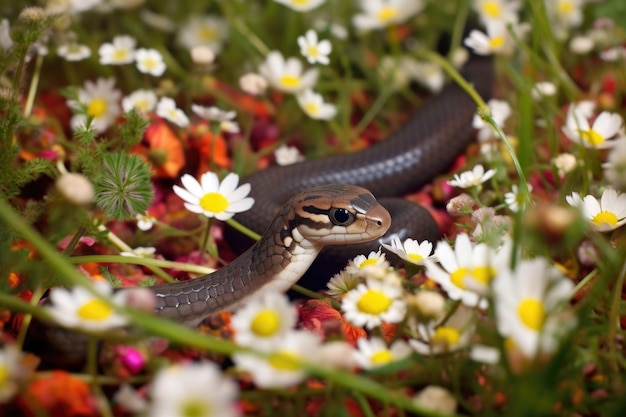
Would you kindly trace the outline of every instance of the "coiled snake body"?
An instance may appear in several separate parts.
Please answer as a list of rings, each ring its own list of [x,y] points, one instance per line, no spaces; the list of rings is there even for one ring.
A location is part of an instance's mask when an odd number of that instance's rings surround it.
[[[152,286],[158,301],[156,314],[193,326],[212,313],[232,307],[264,288],[288,289],[306,270],[325,244],[342,245],[373,240],[382,236],[386,230],[401,237],[436,240],[440,233],[436,224],[426,210],[403,200],[380,200],[385,209],[374,198],[370,192],[378,198],[398,197],[425,184],[444,171],[468,144],[472,134],[471,125],[476,106],[466,93],[455,84],[449,84],[437,95],[428,100],[416,115],[385,141],[358,152],[264,170],[245,180],[251,183],[255,205],[249,212],[238,214],[237,219],[252,230],[266,232],[258,243],[230,264],[214,273],[188,281]],[[56,327],[37,325],[29,331],[28,345],[41,356],[53,357],[69,366],[80,362],[83,340],[77,335]],[[473,57],[464,68],[463,75],[484,98],[490,96],[493,77],[491,59]],[[356,248],[363,253],[365,248]],[[291,197],[307,189],[304,193]]]

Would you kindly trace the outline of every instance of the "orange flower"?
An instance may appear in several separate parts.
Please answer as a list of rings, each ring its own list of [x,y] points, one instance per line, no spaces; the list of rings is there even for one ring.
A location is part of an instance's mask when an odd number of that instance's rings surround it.
[[[38,415],[42,413],[52,417],[85,417],[98,416],[95,398],[92,396],[88,386],[85,382],[73,377],[69,373],[62,371],[53,371],[50,376],[40,378],[31,383],[25,392],[20,396],[20,406],[26,415]]]
[[[185,165],[185,160],[182,142],[164,121],[159,120],[152,123],[146,130],[144,136],[144,141],[147,145],[136,145],[132,148],[132,152],[142,155],[151,163],[155,171],[154,177],[159,178],[173,178],[177,177],[181,169]]]
[[[344,319],[340,312],[335,309],[327,302],[323,300],[309,300],[299,308],[300,321],[299,322],[302,327],[317,332],[320,336],[325,338],[329,333],[338,332],[342,334],[345,341],[356,347],[356,339],[367,336],[364,329],[353,326]]]
[[[196,150],[196,156],[198,165],[197,174],[198,177],[205,172],[212,171],[213,164],[223,168],[228,168],[231,162],[228,153],[228,148],[226,140],[219,134],[214,136],[210,130],[208,123],[202,122],[190,126],[189,133],[188,143],[191,148]]]

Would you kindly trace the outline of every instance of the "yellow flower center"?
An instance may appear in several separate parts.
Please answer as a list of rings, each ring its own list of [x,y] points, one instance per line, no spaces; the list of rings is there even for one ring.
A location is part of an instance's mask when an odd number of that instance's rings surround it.
[[[282,75],[284,76],[280,77],[279,82],[283,87],[291,89],[294,89],[300,86],[300,78],[296,76],[292,75]]]
[[[202,417],[207,416],[212,414],[210,408],[211,408],[206,402],[199,399],[189,399],[182,403],[180,410],[180,415],[184,417]]]
[[[295,371],[299,369],[301,361],[299,357],[295,353],[287,351],[278,351],[271,354],[267,359],[271,366],[277,369],[287,371]]]
[[[275,310],[269,309],[264,309],[257,313],[253,319],[250,327],[253,333],[259,336],[266,337],[272,336],[278,331],[280,327],[281,321],[280,317]]]
[[[377,16],[379,20],[383,23],[386,23],[395,18],[398,14],[398,10],[395,8],[391,6],[386,6],[388,7],[384,7],[378,11]]]
[[[10,374],[8,370],[5,366],[0,365],[0,389],[1,389],[6,385],[10,378]]]
[[[483,13],[493,18],[495,18],[499,17],[502,13],[502,9],[498,1],[487,1],[483,3],[482,8]]]
[[[566,1],[559,1],[557,8],[558,12],[565,15],[569,14],[573,12],[575,8],[574,3],[568,0],[564,0]]]
[[[210,192],[201,197],[199,203],[200,207],[206,211],[214,213],[219,213],[223,212],[227,209],[229,204],[227,199],[221,194],[217,192]]]
[[[315,45],[311,45],[306,48],[306,52],[308,56],[313,57],[318,57],[319,55],[319,50],[317,46]]]
[[[107,108],[107,102],[103,99],[94,99],[89,102],[87,109],[87,114],[92,117],[97,118],[101,117],[106,114]]]
[[[113,57],[114,61],[123,61],[127,59],[129,55],[129,51],[125,49],[116,49],[113,53]]]
[[[304,105],[304,107],[305,111],[309,114],[313,115],[317,115],[319,112],[319,106],[313,103],[309,102]]]
[[[605,140],[603,136],[599,133],[596,131],[592,129],[584,131],[580,131],[580,135],[582,139],[592,145],[596,146],[602,144]]]
[[[198,38],[206,42],[214,41],[217,38],[215,30],[213,28],[204,26],[204,27],[199,28],[197,32]]]
[[[150,107],[150,103],[146,100],[138,100],[135,104],[135,108],[144,112],[146,112],[148,111]]]
[[[522,323],[527,327],[535,331],[541,330],[545,317],[545,311],[543,305],[540,300],[532,298],[525,298],[520,303],[518,307],[518,314]]]
[[[421,254],[415,253],[408,253],[407,256],[410,261],[414,262],[418,262],[423,260],[424,258]]]
[[[112,312],[112,308],[105,302],[101,300],[92,300],[85,303],[78,309],[77,314],[81,319],[93,321],[99,321],[104,320],[111,316]]]
[[[388,310],[392,303],[392,300],[380,291],[370,289],[364,294],[363,294],[357,303],[357,308],[362,312],[366,314],[374,315],[378,315]]]
[[[490,39],[489,44],[490,48],[495,49],[501,48],[503,46],[505,39],[506,38],[502,35],[498,36],[496,36]]]
[[[359,270],[360,269],[370,266],[376,265],[378,261],[378,258],[372,257],[374,258],[368,258],[362,261],[358,266]]]
[[[291,3],[297,6],[304,6],[309,4],[309,0],[292,0]]]
[[[613,228],[618,222],[618,218],[615,213],[605,210],[598,213],[592,218],[592,222],[598,226],[600,226],[603,224],[607,224]]]
[[[391,362],[393,359],[393,355],[390,350],[386,349],[383,349],[376,352],[371,356],[370,360],[372,364],[377,365],[382,365]]]
[[[157,62],[155,59],[151,58],[148,58],[143,61],[143,65],[147,68],[149,69],[153,69],[156,68],[157,64]]]
[[[468,268],[464,267],[459,268],[450,275],[451,282],[458,287],[462,289],[466,289],[465,280],[466,277],[472,278],[479,283],[484,285],[488,285],[490,281],[494,278],[496,272],[493,267],[487,266],[483,266],[481,267],[477,267],[470,270]]]
[[[435,331],[431,339],[431,343],[435,345],[439,345],[440,344],[449,347],[455,346],[460,342],[461,334],[459,330],[453,327],[449,326],[439,326]]]

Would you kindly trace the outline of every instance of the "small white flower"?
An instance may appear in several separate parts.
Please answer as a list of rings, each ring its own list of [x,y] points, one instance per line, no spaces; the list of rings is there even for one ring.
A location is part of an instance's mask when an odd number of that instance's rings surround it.
[[[588,53],[594,49],[595,43],[594,39],[589,36],[582,35],[578,35],[571,38],[569,44],[569,50],[574,53],[582,55]]]
[[[446,306],[446,299],[438,292],[431,290],[421,290],[411,297],[409,304],[415,310],[418,315],[418,318],[423,321],[428,321],[442,318],[446,313],[445,304]]]
[[[406,304],[401,300],[402,292],[402,288],[397,285],[392,285],[384,281],[373,279],[368,279],[365,284],[359,284],[355,289],[350,291],[344,296],[341,306],[345,319],[356,326],[363,326],[368,329],[372,329],[379,326],[384,322],[391,323],[398,323],[403,320],[406,312]]]
[[[299,104],[303,111],[310,117],[317,120],[328,120],[334,117],[337,112],[336,106],[324,102],[323,98],[320,94],[314,93],[312,90],[308,89],[299,93],[298,93],[296,97]]]
[[[160,52],[155,49],[140,48],[135,53],[135,58],[137,69],[142,73],[146,73],[157,77],[162,75],[166,69],[166,65]]]
[[[626,59],[626,47],[622,46],[616,46],[607,49],[600,52],[600,58],[605,61],[609,62],[613,62],[617,61],[621,59]]]
[[[476,30],[472,30],[464,41],[464,45],[472,49],[476,54],[483,55],[509,55],[513,52],[514,44],[508,31],[506,22],[495,20],[491,20],[486,23],[486,32]]]
[[[192,14],[190,18],[180,26],[180,30],[178,36],[178,42],[185,48],[191,50],[193,47],[201,45],[209,47],[215,54],[219,53],[225,40],[228,36],[228,25],[226,21],[220,17],[209,15],[202,15]]]
[[[395,25],[404,22],[419,12],[425,7],[421,0],[360,0],[359,4],[362,12],[354,15],[352,21],[355,27],[360,30],[365,31],[376,29],[380,29],[391,25]]]
[[[512,110],[508,102],[496,99],[490,99],[487,104],[494,122],[501,128],[511,114]],[[480,142],[490,139],[496,136],[496,133],[492,126],[486,122],[477,114],[475,114],[472,123],[473,127],[480,130],[477,135]]]
[[[550,266],[545,259],[539,258],[532,260],[523,260],[519,262],[514,271],[504,268],[499,272],[493,283],[494,300],[498,330],[504,337],[510,337],[516,347],[527,357],[534,357],[539,351],[546,352],[554,350],[559,334],[566,330],[569,326],[561,322],[554,313],[556,309],[566,303],[572,295],[574,285],[555,268]],[[571,326],[574,318],[569,318]]]
[[[531,93],[533,98],[536,100],[539,100],[545,97],[550,97],[555,95],[557,91],[556,86],[552,82],[546,81],[538,82],[534,85]]]
[[[281,91],[289,93],[295,93],[309,89],[313,87],[317,81],[318,71],[314,68],[304,72],[301,61],[296,58],[292,57],[286,60],[279,51],[272,51],[267,56],[265,61],[260,65],[259,70],[260,74],[267,80],[271,86]]]
[[[435,93],[440,91],[445,82],[445,76],[440,66],[431,62],[416,60],[410,57],[402,57],[400,64],[409,77],[413,80],[425,87],[430,91]]]
[[[455,414],[457,407],[457,401],[454,395],[444,388],[432,385],[428,385],[413,397],[413,402],[422,408],[438,414],[450,415]]]
[[[245,92],[252,95],[260,95],[264,94],[268,86],[268,81],[264,77],[259,74],[253,73],[247,73],[240,78],[239,81],[240,88]]]
[[[192,104],[191,108],[194,113],[207,120],[218,122],[221,132],[236,133],[240,132],[239,125],[232,120],[236,117],[236,111],[224,111],[214,106],[208,107],[201,106],[196,104]]]
[[[368,268],[385,269],[389,268],[389,264],[384,253],[380,250],[376,251],[377,252],[371,251],[367,256],[363,255],[358,255],[349,262],[345,269],[349,273],[358,275],[359,274],[364,274]]]
[[[0,351],[0,405],[8,402],[18,393],[20,382],[20,363],[22,356],[21,350],[15,344],[6,344]]]
[[[298,384],[307,376],[303,366],[304,363],[318,363],[321,355],[321,342],[317,334],[307,331],[293,331],[288,333],[276,344],[270,349],[260,349],[268,355],[264,357],[249,353],[235,353],[232,358],[237,367],[250,373],[253,381],[259,388],[273,388],[288,387]]]
[[[144,214],[138,214],[135,216],[137,223],[138,230],[139,229],[143,231],[147,231],[149,230],[153,227],[155,220],[156,219],[147,213]]]
[[[472,5],[483,22],[495,21],[506,22],[517,22],[518,18],[517,14],[520,7],[519,1],[501,0],[474,0]]]
[[[508,264],[511,249],[509,241],[496,251],[484,243],[472,244],[468,235],[464,233],[457,235],[453,249],[447,241],[440,241],[437,245],[434,256],[442,266],[436,265],[432,260],[426,260],[427,275],[441,286],[452,300],[460,300],[469,307],[479,306],[481,308],[487,308],[487,302],[485,298],[489,285],[499,269]]]
[[[554,19],[554,24],[564,29],[574,27],[579,27],[583,19],[582,9],[584,0],[545,0],[546,6],[550,16]]]
[[[194,63],[199,65],[203,65],[207,66],[211,64],[215,61],[215,54],[211,48],[205,45],[197,45],[192,47],[190,51],[191,58]]]
[[[494,176],[496,172],[493,168],[485,172],[484,168],[481,164],[477,164],[471,171],[466,171],[459,174],[455,174],[453,179],[448,181],[448,185],[449,184],[454,187],[464,188],[468,188],[478,186],[482,184]]]
[[[396,341],[389,347],[385,341],[379,337],[373,337],[369,339],[361,337],[357,341],[357,349],[354,353],[356,363],[363,369],[372,369],[378,367],[384,366],[403,359],[409,356],[413,352],[407,343],[400,339]]]
[[[579,143],[588,148],[605,149],[613,146],[622,138],[623,118],[618,114],[605,111],[599,114],[593,123],[594,124],[590,124],[588,110],[587,108],[582,108],[576,104],[571,104],[568,110],[565,124],[562,128],[563,133],[574,142]]]
[[[268,292],[252,299],[243,307],[239,309],[232,315],[231,324],[234,331],[234,341],[241,346],[263,349],[270,349],[275,343],[280,343],[280,339],[293,329],[297,320],[297,314],[295,309],[284,294],[275,292]]]
[[[85,126],[87,115],[93,117],[91,124],[91,128],[97,132],[103,132],[115,122],[117,118],[121,113],[119,102],[121,96],[121,92],[115,88],[115,80],[112,78],[107,79],[99,78],[96,82],[86,81],[83,87],[78,90],[78,102],[72,100],[68,101],[68,106],[74,109],[78,109],[85,105],[86,114],[77,114],[72,117],[70,124],[75,131]]]
[[[490,346],[473,344],[470,348],[469,353],[469,357],[474,361],[486,364],[493,365],[497,364],[500,359],[500,350]]]
[[[246,196],[250,193],[250,184],[244,184],[238,187],[239,177],[236,173],[230,173],[220,182],[216,174],[212,172],[207,172],[202,175],[199,183],[193,176],[187,174],[183,175],[181,179],[184,188],[175,185],[173,188],[176,194],[185,201],[184,205],[189,211],[218,219],[224,221],[230,219],[234,214],[245,211],[251,208],[254,203],[254,199]]]
[[[345,270],[341,270],[341,271],[337,273],[328,281],[327,286],[328,290],[326,292],[328,295],[333,296],[342,297],[343,295],[356,288],[358,284],[362,282],[362,279],[357,275],[349,273]]]
[[[10,35],[10,23],[8,19],[4,18],[0,22],[0,48],[5,52],[9,50],[13,45],[13,41]]]
[[[146,114],[155,110],[157,103],[157,97],[155,93],[151,90],[145,90],[141,89],[133,92],[127,96],[122,99],[122,107],[125,112],[129,112],[134,109],[138,112],[142,114]]]
[[[97,297],[83,287],[76,287],[71,290],[60,288],[54,288],[50,294],[51,304],[47,310],[57,323],[66,327],[79,328],[85,330],[100,331],[127,325],[127,319],[115,312],[112,306],[107,302]],[[102,296],[109,297],[112,293],[112,287],[107,281],[99,281],[94,283],[95,290]],[[126,295],[122,292],[117,292],[111,299],[111,304],[121,306],[125,304]]]
[[[191,416],[198,417],[235,417],[239,415],[236,404],[238,388],[234,381],[222,375],[219,369],[215,364],[207,362],[199,363],[183,363],[160,370],[153,381],[150,391],[151,403],[149,407],[148,417],[187,417]]]
[[[135,53],[136,41],[133,37],[125,35],[115,36],[111,43],[105,43],[101,45],[98,52],[100,57],[100,63],[103,65],[118,65],[132,63],[135,57]]]
[[[433,244],[426,240],[422,241],[421,243],[415,240],[408,238],[402,243],[398,237],[395,235],[390,244],[383,244],[383,247],[397,255],[404,260],[417,265],[423,265],[425,260],[431,258],[431,253],[433,248]]]
[[[422,355],[430,355],[448,352],[453,352],[465,348],[471,344],[471,340],[474,334],[475,326],[474,322],[475,317],[467,308],[460,308],[447,319],[444,317],[445,322],[437,321],[422,322],[417,324],[417,331],[419,335],[419,339],[410,339],[408,343],[416,352]]]
[[[166,97],[162,97],[157,104],[156,109],[156,114],[160,117],[166,119],[180,127],[187,127],[189,124],[189,119],[182,110],[176,107],[176,103],[172,98]]]
[[[74,62],[83,60],[91,56],[91,51],[88,46],[80,44],[74,43],[60,45],[57,49],[57,54],[61,57],[68,61]]]
[[[120,256],[134,257],[149,258],[153,258],[155,253],[156,253],[156,248],[154,247],[140,247],[142,246],[134,248],[131,252],[124,251],[120,252]]]
[[[302,12],[309,11],[323,4],[327,0],[273,0],[288,7],[295,11]]]
[[[608,188],[604,190],[599,202],[593,195],[588,195],[581,199],[579,193],[573,193],[565,198],[572,207],[580,208],[585,219],[589,221],[593,229],[601,232],[612,231],[626,224],[626,194],[620,193],[613,189]]]
[[[283,166],[293,164],[304,160],[304,156],[302,155],[297,147],[285,145],[282,145],[274,151],[274,156],[277,164]]]
[[[504,194],[504,201],[507,206],[512,212],[516,212],[519,210],[520,206],[524,207],[526,203],[527,203],[525,199],[525,195],[521,193],[517,185],[515,184],[511,186],[511,191]],[[532,192],[533,185],[527,184],[528,193]]]
[[[297,38],[297,42],[300,48],[300,52],[307,60],[311,64],[319,63],[325,65],[329,64],[330,60],[328,56],[332,50],[332,46],[329,40],[318,40],[317,33],[313,30],[308,30],[305,35]]]
[[[562,153],[553,158],[551,162],[556,167],[558,175],[562,178],[564,177],[575,169],[578,163],[577,159],[574,155],[567,153]]]

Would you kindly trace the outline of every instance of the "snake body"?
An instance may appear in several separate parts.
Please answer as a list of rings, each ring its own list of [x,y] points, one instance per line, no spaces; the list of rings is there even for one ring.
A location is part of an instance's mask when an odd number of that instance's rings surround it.
[[[449,167],[456,156],[466,148],[472,136],[472,119],[477,106],[457,84],[449,84],[437,95],[428,100],[417,113],[387,139],[362,151],[264,170],[246,179],[251,185],[251,196],[256,200],[253,209],[238,215],[236,219],[254,231],[266,231],[261,240],[230,264],[212,274],[190,280],[151,287],[157,298],[156,314],[190,325],[196,324],[208,315],[237,305],[262,289],[274,288],[283,291],[289,288],[304,272],[326,244],[341,245],[368,241],[379,238],[385,231],[403,237],[436,240],[440,233],[435,222],[426,210],[403,200],[379,200],[395,220],[390,229],[390,217],[369,192],[378,198],[397,197],[422,186]],[[30,330],[27,346],[41,356],[54,358],[55,364],[65,361],[65,366],[80,364],[84,350],[84,338],[60,328],[34,323]],[[493,79],[491,59],[473,57],[464,68],[463,75],[483,98],[490,96]],[[336,224],[331,217],[338,210],[348,210],[350,225]]]

